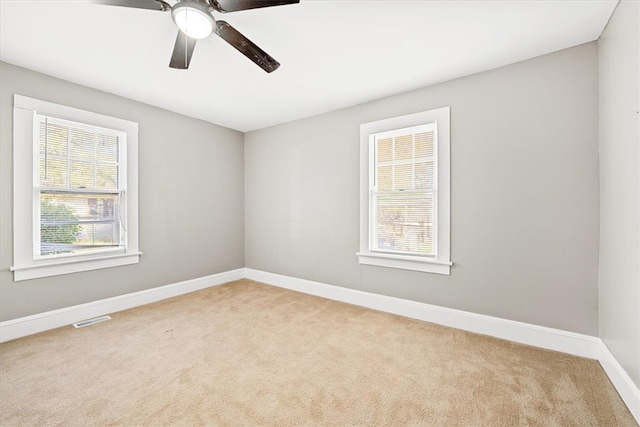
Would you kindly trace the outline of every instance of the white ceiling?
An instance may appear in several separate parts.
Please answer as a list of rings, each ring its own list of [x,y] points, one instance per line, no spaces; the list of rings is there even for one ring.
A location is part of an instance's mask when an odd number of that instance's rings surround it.
[[[168,68],[177,30],[169,13],[64,0],[0,0],[0,60],[67,80],[242,131],[249,131],[341,108],[501,66],[598,39],[618,0],[484,0],[462,1],[412,0],[301,0],[300,4],[213,15],[218,19],[224,19],[280,62],[282,67],[268,75],[216,35],[198,42],[188,71]]]

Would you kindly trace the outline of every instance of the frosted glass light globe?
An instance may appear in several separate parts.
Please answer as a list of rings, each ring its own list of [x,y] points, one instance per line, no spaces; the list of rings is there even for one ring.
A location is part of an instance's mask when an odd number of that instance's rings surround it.
[[[180,30],[188,36],[194,39],[203,39],[210,35],[213,31],[214,19],[208,12],[205,7],[194,1],[184,1],[175,5],[172,9],[172,18]]]

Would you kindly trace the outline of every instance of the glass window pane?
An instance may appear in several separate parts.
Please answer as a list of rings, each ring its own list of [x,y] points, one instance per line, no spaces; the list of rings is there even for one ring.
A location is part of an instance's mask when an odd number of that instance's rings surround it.
[[[378,191],[388,191],[392,190],[392,166],[379,166],[377,169],[378,173],[377,174],[377,187]]]
[[[383,250],[412,253],[422,255],[434,255],[434,248],[433,219],[434,209],[433,196],[426,194],[409,194],[405,195],[393,194],[391,195],[378,195],[376,201],[376,210],[377,218],[376,235],[377,239],[375,243],[378,250]]]
[[[394,152],[395,156],[394,160],[407,160],[413,158],[413,135],[411,134],[395,137],[395,143]]]
[[[97,152],[98,160],[102,162],[114,162],[114,163],[118,161],[118,138],[114,136],[101,135],[96,135]]]
[[[49,156],[47,157],[41,156],[39,160],[40,180],[40,185],[44,187],[50,187],[67,188],[67,162],[66,158],[58,158]]]
[[[70,166],[70,188],[93,188],[94,184],[94,164],[92,163],[77,161],[71,161]]]
[[[45,120],[40,123],[40,153],[55,156],[67,156],[68,129],[65,127],[60,125],[48,123],[48,125],[45,125]]]
[[[55,194],[43,193],[40,197],[40,220],[41,248],[40,255],[49,255],[84,252],[120,245],[121,232],[118,203],[119,198],[117,194]]]
[[[392,161],[392,148],[393,138],[386,138],[384,139],[377,140],[377,148],[376,152],[377,156],[377,162],[385,162]]]
[[[432,131],[427,132],[419,133],[415,135],[415,157],[419,158],[422,157],[429,157],[434,155],[434,132]]]
[[[119,246],[119,235],[120,229],[117,223],[114,220],[113,222],[97,224],[89,224],[83,225],[82,229],[78,237],[78,245],[83,247],[77,249],[82,249],[86,250],[93,249],[101,249],[105,247]]]
[[[434,161],[428,161],[426,162],[421,162],[415,163],[415,189],[435,189],[435,176]]]
[[[94,133],[93,133],[80,129],[70,128],[70,157],[74,158],[91,160],[95,158],[95,152]]]
[[[394,178],[394,190],[409,190],[413,189],[413,165],[411,163],[407,164],[395,165],[393,174]]]
[[[118,189],[118,169],[117,165],[113,164],[97,164],[96,188],[101,189]]]

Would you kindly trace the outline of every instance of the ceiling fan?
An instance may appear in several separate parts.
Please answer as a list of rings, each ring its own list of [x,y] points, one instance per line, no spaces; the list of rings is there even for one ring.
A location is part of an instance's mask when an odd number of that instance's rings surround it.
[[[172,18],[179,29],[169,66],[178,69],[187,69],[197,40],[205,38],[214,32],[269,74],[278,68],[281,64],[226,22],[214,19],[212,11],[223,13],[259,8],[299,3],[300,0],[181,0],[172,5],[162,0],[94,0],[93,3],[161,11],[171,11]]]

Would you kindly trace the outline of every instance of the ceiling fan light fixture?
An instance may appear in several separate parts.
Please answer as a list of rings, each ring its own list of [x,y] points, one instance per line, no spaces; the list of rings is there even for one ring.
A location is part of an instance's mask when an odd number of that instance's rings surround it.
[[[196,1],[185,0],[180,2],[173,6],[171,13],[174,21],[180,30],[188,36],[194,39],[203,39],[210,35],[213,31],[215,23],[214,19],[209,12],[206,6]]]

